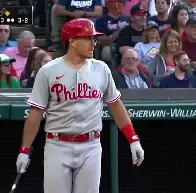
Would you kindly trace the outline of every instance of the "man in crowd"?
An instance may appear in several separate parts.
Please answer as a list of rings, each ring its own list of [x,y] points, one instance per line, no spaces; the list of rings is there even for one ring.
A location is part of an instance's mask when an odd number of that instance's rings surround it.
[[[159,26],[159,30],[160,32],[164,32],[164,30],[168,28],[171,22],[169,20],[169,15],[168,11],[170,6],[170,0],[155,0],[155,6],[157,13],[157,15],[155,15],[149,18],[150,21],[155,21]]]
[[[88,18],[95,22],[97,18],[101,17],[103,13],[103,9],[101,0],[59,0],[58,3],[53,5],[51,12],[51,24],[52,30],[51,34],[52,38],[52,44],[48,49],[48,51],[55,51],[59,50],[61,46],[60,39],[60,32],[64,23],[72,19],[77,18]]]
[[[127,88],[131,89],[142,88],[148,88],[152,87],[152,81],[150,76],[146,68],[140,65],[139,57],[137,51],[131,48],[130,48],[126,50],[125,50],[122,56],[122,58],[121,63],[123,68],[122,71],[116,71],[113,75],[115,83],[117,88]]]
[[[5,54],[12,58],[15,58],[17,62],[13,63],[13,67],[16,71],[18,77],[20,77],[21,74],[24,69],[28,56],[30,50],[34,47],[35,37],[33,33],[29,31],[24,31],[19,35],[18,42],[18,46],[16,47],[11,47],[6,49]]]
[[[16,41],[12,41],[8,40],[10,35],[10,26],[8,25],[0,25],[0,53],[2,53],[7,49],[5,48],[13,47],[17,46],[17,42]]]
[[[130,23],[130,18],[131,17],[122,15],[122,11],[124,7],[124,0],[108,0],[106,1],[108,9],[108,13],[96,21],[96,30],[104,34],[104,35],[99,37],[100,42],[102,47],[101,59],[107,63],[108,63],[108,60],[111,61],[110,48],[110,44],[114,42],[117,39],[121,29],[123,28]]]
[[[194,70],[196,70],[196,18],[192,17],[194,18],[191,18],[187,21],[186,26],[186,37],[182,39],[183,50],[187,53],[188,56],[191,60],[191,65]]]
[[[195,76],[188,73],[187,73],[190,68],[190,60],[187,54],[183,51],[180,51],[176,53],[173,58],[174,62],[175,66],[176,64],[175,72],[162,78],[160,81],[160,88],[196,88],[196,78]]]
[[[148,12],[144,10],[143,6],[136,4],[138,5],[133,6],[130,12],[132,22],[127,26],[123,28],[120,32],[118,37],[116,41],[116,43],[119,49],[119,51],[122,55],[127,48],[134,47],[136,43],[141,42],[143,39],[143,31],[146,24],[147,16],[148,16]]]

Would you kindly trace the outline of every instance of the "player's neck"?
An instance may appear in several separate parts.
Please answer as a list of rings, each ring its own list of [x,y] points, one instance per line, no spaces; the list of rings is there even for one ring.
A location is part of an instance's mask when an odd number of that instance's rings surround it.
[[[85,63],[85,60],[87,59],[79,57],[75,55],[70,54],[72,53],[68,53],[64,56],[64,60],[66,64],[75,69],[78,69],[82,67]]]

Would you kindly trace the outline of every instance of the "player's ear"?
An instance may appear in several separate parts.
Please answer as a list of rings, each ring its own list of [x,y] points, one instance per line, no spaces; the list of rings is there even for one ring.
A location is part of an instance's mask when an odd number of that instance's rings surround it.
[[[76,38],[70,38],[69,41],[69,46],[76,47],[77,47],[76,40]]]

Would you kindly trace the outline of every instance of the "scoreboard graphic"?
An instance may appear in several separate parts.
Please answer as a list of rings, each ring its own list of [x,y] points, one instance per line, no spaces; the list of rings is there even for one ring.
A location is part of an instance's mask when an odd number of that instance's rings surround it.
[[[33,6],[24,6],[26,7],[20,6],[9,6],[11,7],[7,6],[9,7],[0,7],[0,25],[21,25],[32,25],[33,23]]]

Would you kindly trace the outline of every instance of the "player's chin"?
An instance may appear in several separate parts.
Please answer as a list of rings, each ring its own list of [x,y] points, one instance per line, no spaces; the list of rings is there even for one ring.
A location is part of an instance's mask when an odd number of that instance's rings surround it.
[[[93,52],[87,52],[89,53],[85,56],[89,59],[93,58]]]

